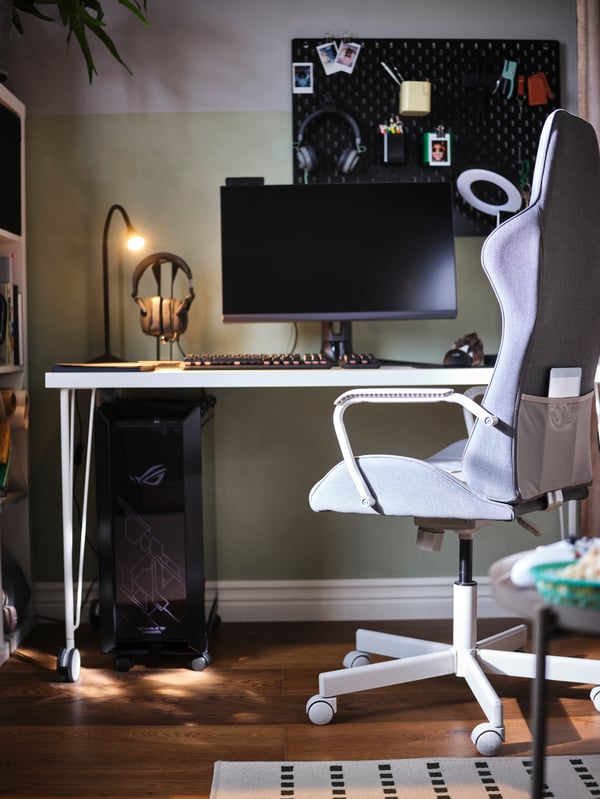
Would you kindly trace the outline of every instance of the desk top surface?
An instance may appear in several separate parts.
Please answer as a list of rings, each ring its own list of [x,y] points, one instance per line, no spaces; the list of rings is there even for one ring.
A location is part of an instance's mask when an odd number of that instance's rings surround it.
[[[245,369],[185,370],[176,366],[161,366],[159,362],[152,371],[103,370],[97,367],[82,367],[69,371],[47,372],[45,376],[45,388],[62,389],[127,388],[136,389],[251,388],[351,387],[408,386],[416,387],[443,386],[468,386],[488,383],[493,369],[487,367],[465,368],[419,368],[403,366],[386,366],[374,369],[351,369],[335,367],[328,369]]]

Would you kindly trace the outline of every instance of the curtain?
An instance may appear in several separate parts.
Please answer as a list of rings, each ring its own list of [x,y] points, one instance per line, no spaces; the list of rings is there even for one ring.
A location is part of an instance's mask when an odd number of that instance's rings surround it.
[[[578,60],[578,114],[593,125],[600,137],[600,0],[577,0],[577,38]]]
[[[598,420],[595,407],[592,414],[591,435],[591,443],[593,482],[589,489],[589,493],[588,498],[581,502],[580,519],[581,534],[590,537],[600,537],[600,454],[598,428]]]
[[[578,114],[591,123],[600,137],[600,0],[577,0],[577,43],[578,65]],[[580,521],[582,534],[591,537],[600,536],[600,455],[597,414],[594,409],[591,428],[591,442],[593,481],[588,498],[581,503],[581,514]]]

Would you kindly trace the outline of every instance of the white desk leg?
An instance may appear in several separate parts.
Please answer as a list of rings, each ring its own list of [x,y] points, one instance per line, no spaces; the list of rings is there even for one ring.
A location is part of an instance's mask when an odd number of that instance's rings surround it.
[[[63,539],[64,606],[65,610],[65,646],[59,653],[57,661],[57,671],[60,676],[67,681],[74,681],[79,676],[73,674],[72,664],[80,659],[72,653],[76,651],[74,645],[75,641],[72,562],[73,542],[73,435],[72,412],[75,392],[68,389],[60,389],[61,472]],[[77,673],[79,664],[75,663]]]
[[[88,429],[87,454],[84,484],[84,501],[79,554],[77,612],[75,610],[73,567],[73,515],[74,493],[74,432],[75,414],[74,410],[76,391],[69,389],[60,389],[61,472],[63,531],[63,556],[65,623],[65,646],[59,653],[57,661],[57,672],[65,681],[74,682],[78,680],[80,671],[80,655],[75,646],[75,631],[79,625],[81,612],[81,594],[87,513],[87,500],[89,484],[95,389],[91,392],[90,411]]]

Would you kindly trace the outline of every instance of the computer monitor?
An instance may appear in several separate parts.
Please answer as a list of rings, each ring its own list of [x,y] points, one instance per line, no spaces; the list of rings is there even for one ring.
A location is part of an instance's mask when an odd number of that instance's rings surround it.
[[[354,320],[453,319],[457,312],[452,197],[452,186],[447,182],[413,183],[381,183],[265,185],[230,185],[221,187],[222,300],[223,322],[249,322],[314,321],[322,323],[322,352],[336,361],[353,350],[351,325]]]

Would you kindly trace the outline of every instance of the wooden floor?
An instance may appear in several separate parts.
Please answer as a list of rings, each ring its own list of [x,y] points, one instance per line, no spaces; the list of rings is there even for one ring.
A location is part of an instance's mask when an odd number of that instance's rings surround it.
[[[99,653],[99,635],[91,625],[78,631],[77,643],[82,655],[82,672],[78,683],[60,683],[56,673],[56,656],[64,641],[63,625],[39,625],[14,657],[0,669],[0,797],[14,797],[91,797],[205,799],[209,796],[214,760],[313,760],[477,756],[469,738],[472,727],[485,720],[462,680],[450,677],[341,697],[334,723],[324,727],[313,726],[305,716],[305,701],[316,692],[318,671],[339,667],[345,652],[351,649],[355,623],[222,624],[213,636],[211,651],[214,661],[205,672],[192,671],[185,660],[177,664],[137,665],[127,673],[114,671],[112,657]],[[600,753],[600,717],[588,697],[589,688],[551,683],[548,698],[548,754]],[[506,742],[501,755],[531,756],[530,682],[502,677],[492,680],[505,701]],[[448,641],[451,622],[390,622],[371,626],[378,629]],[[568,655],[600,657],[600,640],[565,636],[552,642],[552,651]],[[497,619],[481,624],[480,635],[488,635],[506,626]]]

